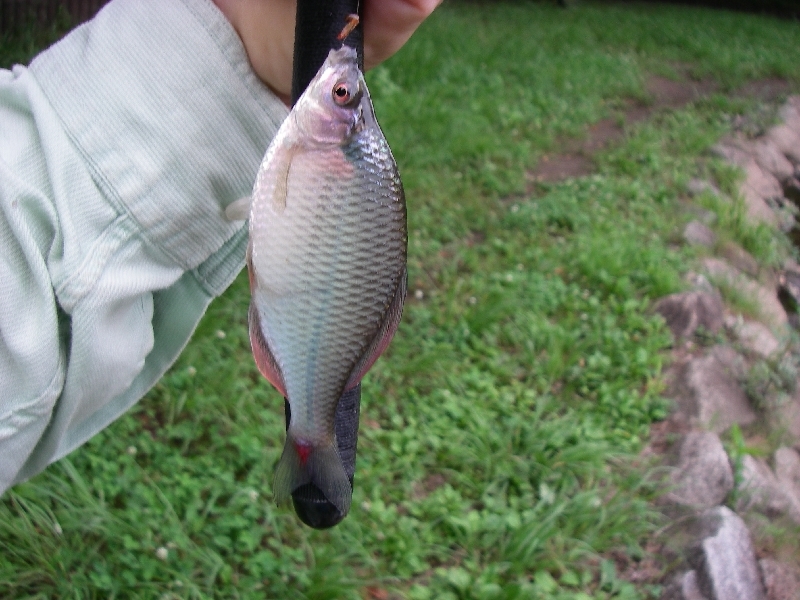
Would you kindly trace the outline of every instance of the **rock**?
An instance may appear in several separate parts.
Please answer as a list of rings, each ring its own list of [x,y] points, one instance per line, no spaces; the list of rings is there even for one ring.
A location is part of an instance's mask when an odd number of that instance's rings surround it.
[[[794,129],[785,123],[771,128],[767,133],[766,136],[790,161],[796,164],[800,162],[800,130]]]
[[[731,242],[727,242],[722,249],[722,254],[727,261],[735,268],[743,272],[752,277],[756,277],[759,273],[760,267],[754,257],[740,246]]]
[[[784,196],[800,209],[800,181],[797,177],[793,176],[783,181],[782,185]]]
[[[796,96],[791,96],[779,111],[779,117],[781,121],[795,131],[800,131],[800,97]]]
[[[733,285],[737,284],[740,279],[744,280],[742,273],[724,261],[713,257],[709,257],[701,261],[702,266],[711,278],[722,280],[726,283]]]
[[[726,345],[716,345],[710,349],[709,354],[722,365],[731,376],[737,380],[741,380],[747,375],[748,369],[747,363],[739,353],[731,347]]]
[[[715,196],[720,196],[721,192],[716,186],[709,182],[701,179],[693,178],[687,183],[687,191],[690,196],[695,197],[706,193]]]
[[[746,216],[756,224],[765,224],[777,228],[779,224],[779,220],[767,199],[749,186],[743,185],[741,191],[745,204]]]
[[[687,205],[685,208],[687,212],[691,214],[695,219],[707,226],[712,226],[717,222],[718,218],[717,214],[713,211],[701,207],[696,205]]]
[[[704,258],[701,263],[711,279],[725,284],[734,289],[738,290],[751,298],[758,308],[761,317],[765,319],[770,325],[779,329],[785,328],[788,323],[788,317],[785,310],[779,300],[776,290],[765,287],[743,274],[724,261],[716,258]]]
[[[697,574],[695,570],[691,570],[677,576],[667,587],[662,594],[661,600],[708,600],[700,591],[697,581]]]
[[[752,158],[743,168],[745,175],[745,180],[742,185],[741,192],[744,198],[748,215],[751,219],[771,225],[778,225],[778,217],[768,204],[770,200],[783,197],[783,191],[778,180],[772,175],[762,169]]]
[[[761,559],[759,564],[766,593],[767,600],[798,600],[800,597],[800,575],[797,568],[771,559]]]
[[[800,272],[790,266],[778,273],[778,298],[785,310],[796,317],[800,306]]]
[[[743,325],[744,321],[743,317],[740,315],[735,315],[728,313],[724,317],[723,324],[724,328],[729,332],[736,333],[734,332]]]
[[[721,503],[733,488],[734,482],[732,469],[727,455],[718,436],[712,432],[691,432],[685,436],[680,445],[677,467],[671,478],[674,486],[664,498],[671,503],[701,508],[711,508]]]
[[[775,226],[780,224],[779,216],[772,209],[769,204],[783,197],[783,191],[778,180],[768,169],[762,168],[757,160],[758,156],[754,145],[739,137],[725,139],[711,148],[711,152],[743,170],[745,177],[740,189],[749,217],[753,220]],[[766,137],[761,140],[761,161],[783,173],[786,168],[786,163],[780,163],[781,158],[785,161],[777,144],[772,138]],[[790,169],[792,163],[787,163]]]
[[[705,225],[699,221],[693,220],[686,225],[683,232],[684,239],[691,245],[698,245],[710,248],[713,247],[716,242],[716,235]]]
[[[769,328],[759,322],[753,321],[744,321],[735,328],[733,332],[745,348],[765,358],[770,356],[780,348],[780,344],[778,340]]]
[[[737,511],[755,510],[771,518],[775,518],[785,515],[800,525],[800,499],[795,497],[792,490],[783,485],[763,460],[747,454],[742,458],[742,479],[741,490],[742,494],[737,504]]]
[[[702,291],[690,291],[667,296],[659,300],[654,307],[655,311],[663,316],[676,339],[687,338],[694,334],[697,329],[701,327],[712,334],[718,332],[722,326],[723,320],[723,306],[718,294]]]
[[[745,185],[750,185],[762,198],[770,198],[783,195],[779,179],[757,162],[756,158],[752,158],[740,167],[745,171],[746,178]]]
[[[754,160],[752,149],[746,141],[740,137],[728,138],[714,145],[711,149],[711,153],[741,168],[745,168],[748,163]]]
[[[793,397],[777,408],[777,428],[784,431],[794,440],[794,444],[800,447],[800,387]]]
[[[765,600],[766,598],[749,532],[741,518],[726,507],[720,506],[705,512],[701,518],[703,526],[714,532],[704,539],[694,548],[690,550],[688,558],[691,565],[697,571],[697,581],[700,592],[710,600]]]
[[[677,386],[678,392],[678,402],[680,410],[706,427],[717,433],[725,432],[734,422],[744,426],[752,423],[758,418],[745,393],[738,382],[733,369],[725,364],[725,353],[721,347],[716,356],[714,352],[688,361],[682,372]]]
[[[797,263],[794,259],[789,258],[784,261],[783,266],[783,270],[791,272],[798,274],[800,277],[800,263]]]
[[[773,176],[780,182],[792,177],[794,171],[794,167],[773,141],[770,138],[764,137],[755,141],[753,145],[753,151],[756,162],[760,167]]]
[[[689,270],[684,276],[684,280],[696,291],[701,291],[713,294],[718,294],[718,292],[710,282],[706,276]]]
[[[787,492],[793,495],[800,506],[800,454],[792,448],[785,447],[781,447],[774,453],[775,474],[779,482]]]

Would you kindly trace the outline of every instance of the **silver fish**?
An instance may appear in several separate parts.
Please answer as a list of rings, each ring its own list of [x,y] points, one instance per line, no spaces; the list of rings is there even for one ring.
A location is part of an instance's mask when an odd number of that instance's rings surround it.
[[[376,120],[369,93],[353,49],[344,46],[330,54],[277,133],[259,169],[250,206],[248,264],[252,297],[249,314],[251,344],[259,370],[289,401],[291,416],[285,446],[276,470],[273,491],[279,505],[299,486],[312,482],[343,515],[349,511],[352,490],[337,449],[334,422],[335,408],[342,393],[355,387],[390,342],[398,326],[406,293],[406,260],[407,238],[405,198],[394,158]]]

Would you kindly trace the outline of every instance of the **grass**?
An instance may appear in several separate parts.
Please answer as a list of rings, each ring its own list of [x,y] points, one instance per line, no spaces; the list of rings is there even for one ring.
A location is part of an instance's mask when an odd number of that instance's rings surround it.
[[[685,183],[693,176],[714,176],[723,187],[736,179],[705,151],[731,128],[732,113],[758,110],[752,101],[727,102],[725,92],[758,77],[783,77],[800,87],[800,33],[795,24],[763,17],[678,7],[582,3],[568,11],[538,3],[445,4],[402,52],[369,75],[377,112],[401,167],[410,206],[409,299],[396,340],[365,380],[353,511],[341,525],[327,532],[311,531],[271,502],[270,481],[283,441],[283,401],[257,374],[246,337],[247,285],[243,276],[211,307],[179,362],[135,408],[80,449],[0,499],[0,596],[19,598],[180,598],[635,599],[659,597],[658,585],[626,582],[625,570],[648,558],[643,542],[658,523],[645,476],[633,463],[652,423],[667,414],[659,375],[670,338],[662,322],[649,311],[651,300],[678,290],[694,251],[673,243],[684,222]],[[590,123],[617,113],[630,99],[644,101],[646,74],[676,71],[717,79],[724,93],[683,109],[664,112],[629,130],[623,144],[597,157],[598,172],[588,177],[532,187],[527,172],[565,136],[582,136]],[[747,226],[736,203],[717,203],[718,231],[766,261],[776,261],[788,251],[771,233]]]
[[[28,19],[22,22],[13,24],[9,29],[0,31],[0,55],[3,67],[7,68],[14,64],[27,64],[34,55],[44,48],[58,40],[71,26],[71,17],[63,6],[58,9],[55,21],[45,26],[37,26],[34,11],[31,11]]]

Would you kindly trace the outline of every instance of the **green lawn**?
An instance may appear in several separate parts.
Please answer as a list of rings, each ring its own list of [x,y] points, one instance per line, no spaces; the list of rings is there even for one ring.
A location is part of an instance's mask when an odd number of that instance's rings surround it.
[[[659,522],[643,472],[632,465],[652,422],[666,415],[660,372],[671,338],[648,309],[653,299],[680,289],[694,251],[675,242],[687,219],[685,185],[692,176],[711,177],[732,191],[736,174],[705,152],[732,127],[734,114],[761,114],[757,102],[729,95],[741,85],[758,78],[783,77],[800,91],[800,30],[795,23],[770,18],[672,6],[582,3],[567,11],[548,3],[446,3],[397,56],[368,76],[377,113],[399,163],[408,198],[410,291],[402,324],[390,348],[364,381],[356,484],[351,513],[341,525],[323,533],[303,527],[289,509],[276,509],[271,500],[271,476],[283,444],[283,401],[257,373],[247,342],[247,284],[244,275],[210,309],[180,361],[137,407],[82,448],[0,499],[0,598],[206,598],[611,599],[658,598],[658,586],[625,582],[621,568],[649,557],[642,543]],[[566,136],[580,137],[595,120],[620,115],[627,103],[648,101],[644,85],[648,74],[679,75],[717,80],[720,93],[682,109],[661,112],[629,130],[623,144],[598,155],[598,174],[547,186],[530,184],[529,170]],[[763,262],[774,264],[789,251],[782,238],[742,222],[740,206],[704,200],[724,238],[736,240]],[[0,42],[3,65],[25,52],[15,40]]]

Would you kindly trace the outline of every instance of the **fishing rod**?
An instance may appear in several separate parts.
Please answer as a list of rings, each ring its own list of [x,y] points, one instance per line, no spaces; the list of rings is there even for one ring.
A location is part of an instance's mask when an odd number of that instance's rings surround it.
[[[359,14],[359,0],[297,0],[297,5],[291,102],[295,104],[326,59],[331,49],[341,47],[342,43],[356,49],[360,67],[363,72],[363,29],[352,16]],[[360,408],[361,386],[360,382],[356,387],[344,393],[338,403],[335,415],[335,428],[338,450],[352,490],[354,479]],[[331,527],[342,521],[345,515],[329,501],[318,487],[312,483],[307,483],[292,491],[292,501],[296,514],[306,524],[315,529],[323,529]],[[286,427],[288,431],[291,413],[289,402],[285,400]]]

